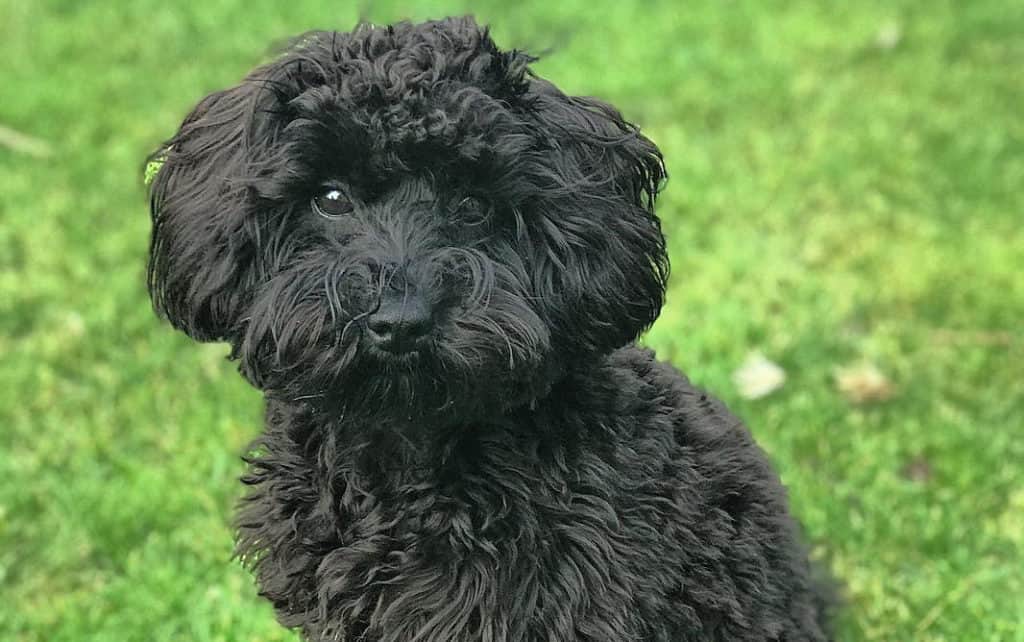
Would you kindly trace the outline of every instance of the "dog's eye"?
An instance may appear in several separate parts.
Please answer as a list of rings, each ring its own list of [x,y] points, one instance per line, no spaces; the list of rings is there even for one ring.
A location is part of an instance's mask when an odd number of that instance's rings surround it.
[[[461,199],[455,206],[456,211],[477,211],[481,209],[482,205],[478,198],[472,196],[468,196]]]
[[[468,196],[457,202],[453,208],[452,213],[459,217],[464,224],[478,224],[484,222],[490,213],[490,208],[484,202],[477,198],[472,196]]]
[[[319,195],[313,197],[312,202],[313,209],[320,215],[327,218],[335,218],[347,215],[353,212],[354,208],[353,204],[341,190],[332,188]]]

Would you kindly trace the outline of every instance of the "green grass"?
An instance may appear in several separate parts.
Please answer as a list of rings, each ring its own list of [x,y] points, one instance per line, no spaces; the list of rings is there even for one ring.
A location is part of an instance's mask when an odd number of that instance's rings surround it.
[[[841,621],[842,640],[1024,640],[1024,231],[1024,75],[1024,4],[1018,0],[864,2],[492,1],[473,3],[503,45],[559,50],[536,67],[569,92],[599,95],[617,104],[662,146],[672,176],[660,206],[675,263],[668,307],[647,341],[743,415],[780,470],[815,548],[846,584],[849,602]],[[222,346],[197,347],[154,319],[143,287],[149,223],[141,181],[144,155],[169,135],[199,96],[239,79],[273,40],[313,27],[348,27],[357,13],[315,0],[179,3],[0,0],[0,125],[48,142],[54,153],[44,158],[0,146],[0,639],[21,641],[140,640],[288,640],[242,569],[231,560],[231,508],[240,491],[238,454],[260,426],[260,397],[235,374]],[[761,350],[789,373],[783,389],[758,401],[741,400],[730,376],[750,350]],[[853,405],[836,390],[835,370],[862,361],[874,363],[893,381],[894,396],[885,403]],[[458,2],[372,2],[374,21],[467,12]]]

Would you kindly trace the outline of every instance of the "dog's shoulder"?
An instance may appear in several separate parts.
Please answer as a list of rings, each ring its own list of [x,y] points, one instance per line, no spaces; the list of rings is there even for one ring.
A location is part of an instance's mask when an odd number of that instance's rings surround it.
[[[652,349],[631,344],[612,353],[607,358],[606,367],[614,370],[622,385],[629,379],[634,379],[646,395],[654,395],[664,409],[669,412],[679,411],[693,422],[703,418],[714,423],[726,424],[743,429],[742,422],[732,414],[723,402],[704,389],[694,384],[685,373],[666,361],[659,360]]]
[[[605,367],[611,369],[616,383],[614,387],[622,402],[631,406],[631,414],[646,416],[643,428],[647,430],[670,430],[676,443],[694,453],[705,453],[722,460],[743,460],[750,463],[756,462],[766,477],[773,477],[763,452],[755,442],[745,423],[727,407],[724,402],[706,390],[696,385],[681,371],[671,364],[658,359],[652,349],[633,345],[617,350],[608,356]]]

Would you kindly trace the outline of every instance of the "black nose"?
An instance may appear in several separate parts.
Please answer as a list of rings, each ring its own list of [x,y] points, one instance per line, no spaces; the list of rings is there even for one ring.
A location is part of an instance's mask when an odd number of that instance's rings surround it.
[[[430,331],[432,324],[430,307],[422,297],[407,293],[397,293],[383,297],[377,310],[372,313],[367,320],[368,337],[378,348],[395,353],[412,351]]]

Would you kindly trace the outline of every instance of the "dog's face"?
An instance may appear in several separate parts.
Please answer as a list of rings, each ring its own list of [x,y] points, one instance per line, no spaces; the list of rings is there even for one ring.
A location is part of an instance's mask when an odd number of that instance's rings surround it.
[[[560,371],[634,340],[655,319],[662,303],[668,261],[652,203],[664,174],[659,150],[610,107],[594,99],[569,97],[528,71],[529,56],[500,50],[470,18],[357,29],[352,34],[312,33],[298,39],[288,52],[235,87],[205,97],[157,155],[164,161],[152,185],[153,232],[149,270],[150,290],[157,310],[196,340],[228,340],[245,376],[270,395],[316,400],[345,413],[463,419],[522,403],[543,392]]]

